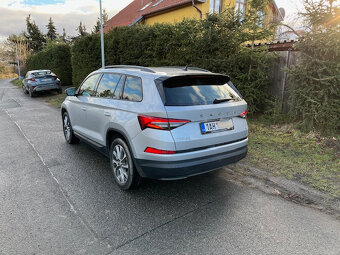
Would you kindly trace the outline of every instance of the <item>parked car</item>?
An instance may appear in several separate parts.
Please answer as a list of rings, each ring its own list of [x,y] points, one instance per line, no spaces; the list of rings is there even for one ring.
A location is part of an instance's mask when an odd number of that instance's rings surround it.
[[[49,70],[33,70],[27,72],[25,77],[23,80],[23,84],[22,88],[24,93],[28,94],[32,97],[35,95],[39,92],[46,91],[57,91],[58,93],[62,93],[61,83],[58,77],[53,73]]]
[[[70,88],[66,90],[67,96],[61,107],[64,135],[68,144],[77,143],[80,139],[95,147],[109,157],[112,171],[116,182],[121,189],[129,189],[137,186],[143,177],[164,180],[180,179],[207,172],[238,161],[246,156],[248,140],[248,128],[246,120],[247,104],[230,80],[228,76],[214,73],[199,68],[181,67],[162,67],[152,68],[133,66],[110,66],[93,72],[87,76],[78,89]]]

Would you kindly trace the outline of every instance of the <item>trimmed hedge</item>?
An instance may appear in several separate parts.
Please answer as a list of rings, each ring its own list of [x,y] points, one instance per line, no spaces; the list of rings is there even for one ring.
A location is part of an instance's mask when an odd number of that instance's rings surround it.
[[[239,22],[235,21],[234,13],[230,12],[223,15],[211,15],[205,20],[185,20],[174,25],[168,24],[157,24],[152,26],[138,25],[130,27],[123,27],[115,28],[105,35],[105,59],[106,65],[130,65],[153,66],[192,66],[204,68],[212,71],[230,75],[233,82],[247,100],[249,111],[254,112],[263,110],[268,93],[269,79],[268,75],[273,54],[268,52],[266,48],[259,48],[253,49],[243,46],[252,36]],[[101,67],[100,36],[96,34],[80,38],[75,41],[72,50],[73,84],[77,87],[89,73]]]
[[[61,81],[63,85],[72,85],[72,72],[71,57],[71,53],[70,46],[65,44],[57,44],[49,47],[37,53],[30,56],[29,57],[26,62],[27,66],[27,70],[45,69],[49,69],[57,75]]]

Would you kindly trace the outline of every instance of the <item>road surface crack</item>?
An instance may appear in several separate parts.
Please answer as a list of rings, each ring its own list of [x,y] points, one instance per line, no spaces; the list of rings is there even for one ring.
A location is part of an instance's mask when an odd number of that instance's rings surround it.
[[[163,227],[187,216],[202,209],[211,204],[224,197],[226,196],[221,196],[217,198],[206,203],[202,205],[183,214],[173,218],[143,233],[123,243],[115,247],[113,250],[106,254],[107,255],[108,255],[117,250],[139,239],[146,235],[147,235]]]

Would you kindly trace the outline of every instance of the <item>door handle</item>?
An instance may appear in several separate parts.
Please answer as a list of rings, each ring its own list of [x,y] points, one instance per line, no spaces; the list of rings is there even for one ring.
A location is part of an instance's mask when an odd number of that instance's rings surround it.
[[[103,115],[107,116],[111,116],[111,113],[107,111],[103,113],[105,114]]]
[[[85,107],[80,108],[84,111],[86,111],[87,108]]]

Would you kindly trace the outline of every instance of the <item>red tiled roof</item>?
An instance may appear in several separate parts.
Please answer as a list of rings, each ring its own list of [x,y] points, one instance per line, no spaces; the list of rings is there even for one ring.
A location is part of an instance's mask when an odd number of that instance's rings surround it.
[[[108,32],[110,30],[115,27],[123,26],[127,26],[129,25],[138,19],[156,13],[164,11],[168,9],[179,7],[179,6],[188,4],[192,2],[192,0],[135,0],[109,20],[107,22],[104,27],[104,32]],[[141,10],[145,5],[149,5],[145,9]],[[158,5],[154,5],[160,1],[162,1]]]

